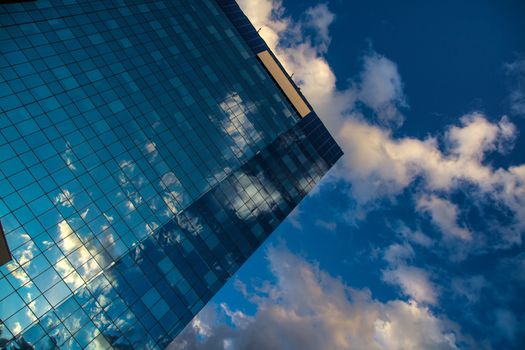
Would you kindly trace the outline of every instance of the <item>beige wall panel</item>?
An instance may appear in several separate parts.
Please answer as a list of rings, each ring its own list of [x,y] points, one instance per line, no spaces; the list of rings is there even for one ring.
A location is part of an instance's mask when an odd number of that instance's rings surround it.
[[[268,51],[264,51],[257,54],[257,55],[260,60],[277,83],[288,99],[297,111],[301,117],[304,117],[312,111],[310,109],[303,99],[289,80],[286,74],[280,67],[272,56]]]

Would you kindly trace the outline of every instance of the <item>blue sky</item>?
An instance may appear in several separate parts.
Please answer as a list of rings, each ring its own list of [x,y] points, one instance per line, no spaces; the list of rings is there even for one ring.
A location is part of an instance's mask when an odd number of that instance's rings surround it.
[[[220,292],[172,346],[176,349],[387,349],[519,348],[525,341],[525,252],[523,242],[525,227],[525,65],[525,4],[521,1],[379,1],[356,2],[344,1],[244,0],[239,3],[301,87],[346,154],[336,167]]]

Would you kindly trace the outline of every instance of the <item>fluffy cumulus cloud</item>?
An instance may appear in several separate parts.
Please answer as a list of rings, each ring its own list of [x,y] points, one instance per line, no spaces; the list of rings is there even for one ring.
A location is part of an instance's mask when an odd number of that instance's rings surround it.
[[[394,197],[411,185],[418,179],[423,179],[424,191],[431,193],[437,191],[453,192],[466,182],[476,186],[473,192],[494,199],[512,209],[522,225],[525,221],[522,208],[523,200],[511,195],[509,189],[523,191],[523,173],[525,166],[494,169],[483,161],[488,152],[505,150],[516,134],[515,128],[505,116],[498,122],[491,123],[481,114],[475,113],[461,118],[460,125],[449,127],[442,140],[430,136],[422,140],[410,137],[394,138],[391,131],[370,123],[361,118],[347,118],[341,127],[338,140],[346,152],[338,175],[352,184],[351,195],[361,204],[366,205],[381,197]],[[519,236],[512,239],[519,240]],[[446,146],[440,147],[440,143]]]
[[[370,291],[350,288],[339,279],[329,275],[314,264],[281,248],[269,248],[268,259],[275,282],[267,282],[258,287],[256,292],[246,292],[246,297],[256,305],[257,311],[254,316],[248,316],[239,311],[226,313],[227,323],[220,319],[214,305],[209,305],[184,331],[170,349],[175,350],[198,349],[204,350],[269,349],[300,349],[305,350],[332,349],[456,349],[464,345],[473,346],[472,341],[462,335],[457,325],[434,313],[426,306],[414,300],[396,300],[381,302],[372,298]],[[220,309],[228,308],[224,305],[220,305]]]

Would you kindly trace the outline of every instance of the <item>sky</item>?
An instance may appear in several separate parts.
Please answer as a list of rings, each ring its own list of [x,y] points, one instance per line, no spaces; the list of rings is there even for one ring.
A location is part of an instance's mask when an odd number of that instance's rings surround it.
[[[345,153],[337,165],[179,336],[170,349],[286,349],[521,349],[525,343],[525,255],[523,239],[525,228],[525,21],[525,1],[487,1],[393,1],[240,0],[241,7],[299,85]]]

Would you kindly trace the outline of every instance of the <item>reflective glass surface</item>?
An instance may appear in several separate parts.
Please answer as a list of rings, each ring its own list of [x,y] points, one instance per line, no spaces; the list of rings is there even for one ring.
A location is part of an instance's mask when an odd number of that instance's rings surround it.
[[[0,268],[0,348],[56,349],[161,348],[168,344],[284,218],[340,156],[340,151],[314,113],[301,120],[214,0],[154,1],[39,1],[31,3],[0,5],[0,218],[13,260]]]

